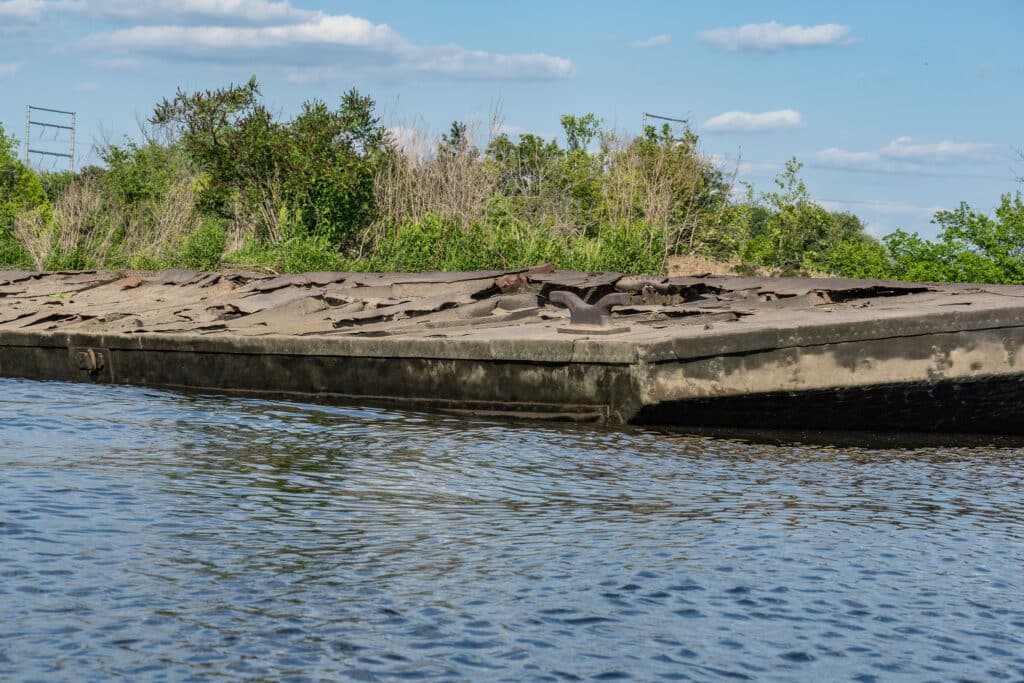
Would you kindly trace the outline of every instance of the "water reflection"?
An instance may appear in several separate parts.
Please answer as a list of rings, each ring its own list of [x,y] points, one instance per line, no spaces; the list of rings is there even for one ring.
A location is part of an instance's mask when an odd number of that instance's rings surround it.
[[[320,680],[448,677],[491,680],[792,678],[821,679],[1019,678],[1024,675],[1021,474],[1024,457],[1014,449],[943,448],[890,450],[771,445],[664,434],[468,421],[404,413],[171,394],[143,390],[0,380],[0,679]]]

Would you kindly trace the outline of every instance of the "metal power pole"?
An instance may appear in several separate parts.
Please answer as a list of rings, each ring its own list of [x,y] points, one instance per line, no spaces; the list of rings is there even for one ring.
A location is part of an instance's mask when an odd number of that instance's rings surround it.
[[[642,117],[642,129],[646,132],[647,123],[647,119],[650,118],[686,124],[690,123],[688,119],[683,119],[667,117],[646,112],[643,112]]]
[[[75,112],[54,109],[29,105],[26,110],[26,129],[24,151],[26,165],[31,165],[31,155],[35,154],[54,158],[55,161],[59,159],[67,159],[71,171],[75,171],[75,152],[76,116]],[[44,148],[40,146],[43,141],[43,134],[49,130],[53,130],[54,134],[53,142],[58,142],[62,143],[59,151],[52,148]],[[34,147],[30,141],[33,126],[39,128],[39,138]],[[63,131],[68,131],[69,135],[65,152],[63,145],[64,141],[59,139]],[[44,115],[47,120],[39,120],[40,113]]]

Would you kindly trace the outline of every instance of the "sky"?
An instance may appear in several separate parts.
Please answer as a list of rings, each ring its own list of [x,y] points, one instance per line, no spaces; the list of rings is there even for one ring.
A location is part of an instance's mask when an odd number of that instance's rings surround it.
[[[474,122],[486,133],[495,119],[503,132],[558,136],[560,115],[594,113],[623,135],[641,132],[643,112],[687,120],[700,137],[701,150],[759,191],[768,191],[788,158],[797,157],[811,195],[829,209],[855,212],[877,237],[899,228],[934,237],[933,213],[968,202],[975,211],[992,212],[1002,194],[1022,190],[1024,134],[1019,120],[1024,103],[1024,52],[1018,46],[1024,11],[1022,0],[807,2],[622,2],[562,0],[499,2],[383,0],[340,2],[293,0],[0,0],[0,123],[8,134],[24,140],[27,105],[76,112],[76,163],[96,163],[94,145],[135,136],[157,102],[177,91],[220,87],[258,77],[266,104],[286,118],[312,97],[333,103],[352,86],[374,98],[384,122],[398,131],[417,130],[429,138],[441,134],[454,119]],[[67,129],[31,126],[32,149],[68,150]],[[31,155],[34,166],[66,168],[63,158]],[[33,121],[66,124],[66,117],[35,110]]]

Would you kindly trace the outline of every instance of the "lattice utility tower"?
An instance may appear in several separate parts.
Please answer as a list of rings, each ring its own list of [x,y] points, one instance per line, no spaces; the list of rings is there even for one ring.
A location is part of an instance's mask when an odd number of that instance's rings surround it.
[[[646,132],[648,118],[680,123],[688,125],[690,120],[686,119],[672,118],[658,115],[646,112],[642,112],[642,131]]]
[[[75,170],[75,151],[76,113],[72,112],[29,105],[26,111],[26,127],[24,147],[25,163],[31,165],[31,154],[53,158],[55,163],[61,159],[67,159],[69,163],[71,172]],[[47,149],[40,146],[45,142],[61,144],[60,151],[55,151],[52,147]],[[39,131],[36,141],[32,143],[31,136],[33,127],[37,127]],[[44,121],[35,118],[41,114],[50,120],[55,117],[58,122],[52,120]],[[69,141],[60,139],[64,131],[69,131]],[[52,140],[45,140],[49,131],[53,132]],[[66,141],[68,151],[62,151]]]

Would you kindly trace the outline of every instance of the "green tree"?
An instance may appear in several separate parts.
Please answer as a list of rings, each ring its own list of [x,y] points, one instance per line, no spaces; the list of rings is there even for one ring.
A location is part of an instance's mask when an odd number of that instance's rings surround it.
[[[374,113],[374,101],[352,89],[342,96],[339,108],[332,110],[325,103],[315,100],[304,104],[301,114],[285,126],[287,154],[285,158],[283,191],[285,203],[295,214],[306,233],[312,236],[322,236],[336,246],[348,246],[354,237],[371,224],[375,216],[375,180],[390,151],[390,136]]]
[[[335,247],[347,247],[358,233],[372,222],[375,214],[374,182],[377,172],[391,150],[389,136],[374,113],[374,101],[352,89],[344,94],[336,110],[317,100],[305,102],[299,115],[291,121],[279,122],[262,103],[258,84],[254,76],[246,84],[190,94],[180,90],[173,99],[160,102],[150,120],[179,134],[185,150],[206,176],[202,207],[224,217],[236,217],[239,203],[258,219],[265,236],[276,242],[297,229],[312,237],[322,237]]]
[[[874,240],[864,232],[864,227],[860,219],[850,213],[829,211],[813,200],[800,174],[803,165],[794,158],[787,162],[785,168],[775,180],[777,191],[762,193],[761,201],[767,213],[755,213],[756,223],[751,224],[750,237],[744,248],[743,255],[746,260],[784,274],[797,274],[811,270],[826,270],[833,271],[841,254],[859,254],[858,258],[869,258]],[[836,248],[843,243],[849,243],[848,247]]]
[[[469,138],[468,125],[461,121],[453,121],[448,131],[442,135],[438,143],[438,159],[446,160],[467,154],[475,158],[478,154]]]
[[[573,115],[563,115],[560,120],[566,138],[567,150],[570,154],[581,150],[585,151],[596,137],[600,134],[602,121],[591,112],[578,117]]]
[[[612,154],[609,163],[607,201],[611,215],[628,216],[612,222],[642,222],[660,231],[664,255],[679,253],[715,253],[727,250],[732,226],[724,221],[729,199],[730,185],[722,171],[700,153],[698,136],[687,126],[678,134],[667,124],[659,128],[648,126],[642,136],[635,138]]]
[[[52,212],[49,200],[38,175],[19,160],[17,155],[18,141],[5,133],[0,125],[0,264],[30,267],[32,260],[27,250],[14,233],[15,220],[21,214],[33,212],[34,216],[33,224],[42,242],[52,241]]]
[[[993,217],[975,211],[966,203],[961,203],[957,209],[937,212],[933,221],[942,228],[935,242],[926,240],[917,235],[898,230],[883,238],[892,265],[894,277],[901,280],[1024,284],[1024,203],[1019,193],[1003,195]]]

